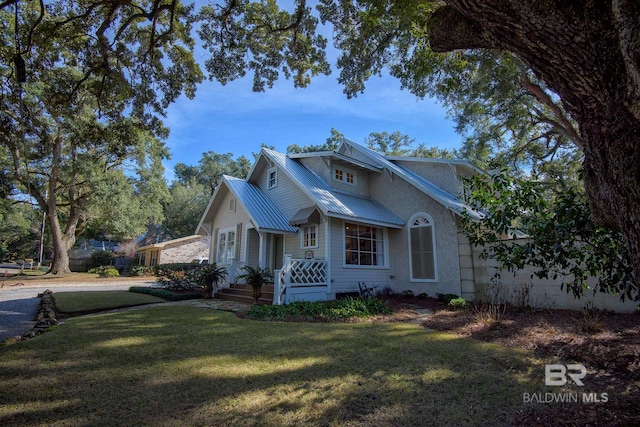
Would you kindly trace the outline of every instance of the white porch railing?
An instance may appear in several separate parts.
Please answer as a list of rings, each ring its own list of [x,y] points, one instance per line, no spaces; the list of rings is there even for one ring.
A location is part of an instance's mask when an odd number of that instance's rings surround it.
[[[327,288],[327,261],[323,260],[307,259],[292,259],[290,255],[285,255],[283,269],[274,271],[274,305],[280,305],[286,302],[287,289],[300,288],[322,287]]]

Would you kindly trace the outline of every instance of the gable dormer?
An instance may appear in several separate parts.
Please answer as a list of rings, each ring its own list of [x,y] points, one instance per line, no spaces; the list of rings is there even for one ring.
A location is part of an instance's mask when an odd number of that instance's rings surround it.
[[[334,151],[317,152],[290,154],[289,157],[299,162],[320,177],[333,189],[344,192],[357,194],[366,197],[370,197],[370,174],[375,173],[380,173],[380,169],[370,164]]]

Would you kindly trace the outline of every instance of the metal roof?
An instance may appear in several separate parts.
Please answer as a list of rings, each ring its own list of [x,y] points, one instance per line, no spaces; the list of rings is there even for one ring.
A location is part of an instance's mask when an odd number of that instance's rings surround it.
[[[473,219],[480,219],[485,218],[483,214],[462,201],[457,197],[441,188],[420,175],[402,166],[395,163],[379,153],[370,150],[354,142],[345,139],[343,143],[357,150],[381,165],[390,172],[395,174],[422,191],[455,213],[459,215],[466,211]]]
[[[277,231],[289,233],[295,233],[298,229],[290,225],[288,219],[268,197],[261,188],[242,179],[233,177],[224,174],[221,181],[227,185],[236,198],[247,212],[258,231]]]
[[[296,160],[291,158],[284,154],[269,149],[263,148],[262,153],[275,164],[308,195],[325,215],[338,218],[356,220],[368,223],[390,227],[399,228],[404,225],[404,221],[392,212],[377,202],[369,198],[341,192],[334,190],[321,178]]]

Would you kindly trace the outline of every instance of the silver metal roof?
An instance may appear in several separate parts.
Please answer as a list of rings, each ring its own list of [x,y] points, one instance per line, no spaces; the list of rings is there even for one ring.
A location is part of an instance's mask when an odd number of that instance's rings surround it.
[[[334,190],[321,178],[296,160],[276,151],[263,148],[262,152],[287,175],[309,196],[326,216],[353,220],[390,227],[399,228],[404,225],[404,221],[392,212],[374,200],[356,195],[344,193]]]
[[[402,166],[397,164],[380,154],[366,148],[354,142],[345,139],[343,143],[346,144],[362,153],[381,165],[390,172],[395,174],[422,191],[455,213],[459,215],[466,211],[473,219],[480,219],[485,218],[483,214],[462,201],[457,197],[446,191],[420,175]]]
[[[289,220],[267,196],[262,189],[255,185],[244,180],[226,175],[223,175],[222,180],[229,188],[236,198],[242,205],[249,215],[252,221],[259,231],[276,231],[288,233],[295,233],[297,228],[289,224]]]

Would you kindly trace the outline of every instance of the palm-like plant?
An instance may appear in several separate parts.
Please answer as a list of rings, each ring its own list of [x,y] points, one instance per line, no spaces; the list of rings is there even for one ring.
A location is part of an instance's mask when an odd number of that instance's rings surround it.
[[[273,276],[268,268],[264,268],[248,266],[245,266],[241,269],[246,273],[237,276],[238,279],[242,279],[248,284],[252,286],[252,290],[254,299],[257,305],[259,299],[261,295],[261,289],[262,285],[273,280]]]
[[[212,298],[214,286],[222,282],[227,278],[228,274],[227,270],[223,267],[219,267],[215,263],[210,265],[204,266],[202,269],[202,275],[200,279],[200,284],[204,287],[205,291],[205,298],[207,299]]]

